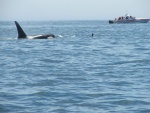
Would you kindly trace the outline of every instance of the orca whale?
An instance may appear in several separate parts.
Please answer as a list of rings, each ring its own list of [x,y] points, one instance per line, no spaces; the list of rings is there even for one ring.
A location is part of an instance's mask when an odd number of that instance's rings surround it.
[[[15,24],[17,28],[18,34],[18,39],[42,39],[55,38],[55,35],[51,34],[40,35],[32,36],[27,36],[21,27],[18,23],[19,22],[15,21]]]

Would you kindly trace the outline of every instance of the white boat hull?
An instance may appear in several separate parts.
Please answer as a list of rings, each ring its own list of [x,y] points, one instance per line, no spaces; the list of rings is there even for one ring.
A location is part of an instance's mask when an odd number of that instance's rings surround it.
[[[115,24],[128,23],[148,23],[150,20],[150,19],[135,19],[133,20],[109,20],[110,25],[111,24]]]

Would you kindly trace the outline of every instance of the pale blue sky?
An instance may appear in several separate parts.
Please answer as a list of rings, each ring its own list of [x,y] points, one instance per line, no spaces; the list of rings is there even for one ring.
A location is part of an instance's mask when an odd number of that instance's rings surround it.
[[[127,13],[133,16],[140,17],[150,18],[150,0],[0,0],[0,20],[106,20],[113,19],[116,17],[122,16],[126,14]]]

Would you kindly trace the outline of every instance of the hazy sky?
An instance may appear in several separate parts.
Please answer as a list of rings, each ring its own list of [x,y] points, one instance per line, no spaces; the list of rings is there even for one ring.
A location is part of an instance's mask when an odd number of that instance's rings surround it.
[[[0,0],[0,20],[106,20],[113,19],[116,17],[125,15],[127,13],[133,16],[140,17],[150,18],[150,0]]]

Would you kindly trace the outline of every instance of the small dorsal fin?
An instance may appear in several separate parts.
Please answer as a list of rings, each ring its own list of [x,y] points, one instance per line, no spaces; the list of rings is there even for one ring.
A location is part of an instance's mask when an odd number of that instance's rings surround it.
[[[18,34],[18,38],[26,38],[27,36],[21,27],[16,20],[15,23],[17,28]]]

